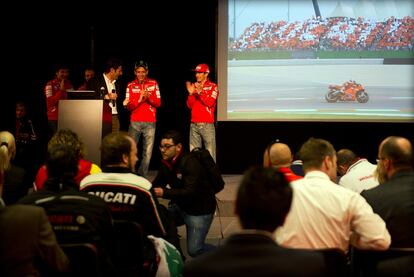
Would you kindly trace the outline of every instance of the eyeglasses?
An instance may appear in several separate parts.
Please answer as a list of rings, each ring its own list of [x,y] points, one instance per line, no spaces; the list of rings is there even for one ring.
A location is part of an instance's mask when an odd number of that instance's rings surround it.
[[[170,149],[172,146],[175,146],[175,144],[169,145],[170,144],[166,144],[164,145],[160,145],[159,148],[161,151]]]

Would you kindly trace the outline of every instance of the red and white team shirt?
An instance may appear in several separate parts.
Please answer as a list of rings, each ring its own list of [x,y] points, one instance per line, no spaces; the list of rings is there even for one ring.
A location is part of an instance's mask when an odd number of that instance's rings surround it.
[[[129,102],[127,106],[128,110],[131,111],[131,122],[156,122],[156,108],[160,107],[161,103],[161,97],[159,87],[157,82],[152,79],[146,78],[143,83],[139,83],[138,80],[134,80],[127,85],[126,98],[129,98]],[[145,92],[143,91],[148,91],[149,93],[148,97],[141,98],[141,92]]]
[[[48,120],[57,120],[58,118],[58,104],[59,100],[68,98],[67,97],[66,92],[64,92],[60,90],[60,86],[61,80],[57,79],[53,79],[47,83],[44,89],[44,91],[46,98],[47,112]],[[73,86],[69,80],[65,80],[65,88],[66,90],[71,89],[73,89]]]
[[[214,115],[216,107],[217,100],[219,95],[218,86],[214,83],[208,80],[203,84],[202,90],[200,94],[194,93],[188,96],[187,101],[187,105],[191,112],[191,123],[214,123]]]

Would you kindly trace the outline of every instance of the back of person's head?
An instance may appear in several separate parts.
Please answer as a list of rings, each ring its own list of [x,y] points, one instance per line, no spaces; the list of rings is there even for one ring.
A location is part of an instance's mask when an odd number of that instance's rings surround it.
[[[53,136],[48,143],[48,151],[50,151],[49,149],[54,146],[57,145],[61,144],[70,145],[75,153],[79,158],[83,158],[85,155],[85,149],[84,144],[77,134],[71,130],[69,129],[61,129],[56,132]]]
[[[10,161],[15,157],[16,151],[16,147],[14,135],[7,131],[3,131],[1,132],[0,133],[0,156],[2,156],[1,162],[0,165],[1,170],[6,171],[10,166]]]
[[[340,175],[344,175],[349,167],[350,166],[359,158],[357,156],[352,150],[348,149],[342,149],[337,152],[337,162],[338,172]]]
[[[266,150],[264,160],[265,160],[269,161],[267,165],[263,165],[268,166],[276,168],[285,167],[289,167],[292,161],[292,154],[290,149],[289,146],[283,143],[279,142],[275,142],[271,144],[266,148]],[[267,159],[266,157],[267,154]]]
[[[357,156],[352,150],[348,149],[342,149],[337,152],[337,164],[339,165],[343,165],[348,166],[354,163],[357,158]]]
[[[132,148],[132,138],[125,132],[114,132],[106,135],[102,141],[101,150],[101,161],[103,166],[117,165],[123,162],[124,155],[129,156]]]
[[[271,168],[265,168],[261,166],[257,166],[251,168],[245,172],[237,193],[235,210],[240,220],[243,229],[254,229],[263,230],[271,232],[275,231],[277,227],[283,225],[286,216],[291,206],[293,192],[289,184],[285,179],[283,174]]]
[[[326,156],[332,157],[336,156],[336,152],[334,148],[331,143],[323,139],[314,138],[310,138],[302,145],[300,150],[299,155],[303,162],[303,167],[305,171],[309,169],[317,169],[321,168],[323,162]]]
[[[172,140],[175,145],[179,144],[183,144],[183,137],[181,133],[179,131],[175,130],[170,130],[166,132],[161,136],[161,140],[164,139],[172,139]]]
[[[76,153],[75,149],[71,145],[63,144],[55,144],[48,148],[48,157],[46,161],[46,167],[47,173],[49,178],[64,180],[73,180],[78,172],[78,167],[79,157]]]
[[[394,168],[413,168],[413,153],[412,146],[411,142],[407,139],[403,137],[394,136],[390,136],[385,139],[381,144],[379,154],[379,159],[387,159],[391,160]]]

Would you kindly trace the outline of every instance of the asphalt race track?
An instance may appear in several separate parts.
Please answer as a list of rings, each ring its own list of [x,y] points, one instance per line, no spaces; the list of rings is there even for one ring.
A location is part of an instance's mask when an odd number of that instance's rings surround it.
[[[320,64],[315,59],[315,63],[295,64],[294,60],[289,65],[273,65],[269,63],[257,65],[253,63],[245,64],[232,61],[228,71],[228,84],[227,107],[229,120],[279,120],[283,121],[312,120],[337,120],[352,121],[356,120],[367,121],[414,121],[414,65],[385,65],[374,62],[374,64],[361,64],[362,60],[356,60],[357,64]],[[356,102],[348,102],[328,103],[325,99],[329,84],[341,84],[349,80],[353,80],[363,85],[369,96],[369,101],[363,104]]]

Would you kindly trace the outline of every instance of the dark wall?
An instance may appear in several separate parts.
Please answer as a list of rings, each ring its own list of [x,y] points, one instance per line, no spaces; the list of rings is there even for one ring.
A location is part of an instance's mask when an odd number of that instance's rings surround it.
[[[381,141],[386,137],[391,135],[407,137],[412,142],[414,142],[414,123],[369,123],[347,122],[337,123],[315,122],[219,122],[217,134],[218,140],[218,148],[217,150],[218,162],[224,172],[236,174],[242,172],[251,165],[262,163],[263,153],[268,144],[272,141],[276,139],[288,144],[294,152],[298,151],[302,143],[311,137],[326,139],[332,143],[336,150],[343,148],[348,148],[354,150],[359,156],[368,158],[371,162],[376,163],[378,147]]]
[[[17,98],[28,101],[36,122],[42,131],[47,124],[43,88],[46,82],[54,76],[53,68],[56,63],[65,62],[70,68],[72,81],[76,85],[81,82],[83,68],[93,63],[97,72],[107,57],[116,56],[124,60],[124,75],[121,81],[126,82],[133,79],[133,65],[137,58],[146,59],[150,66],[149,76],[159,81],[162,97],[162,107],[158,110],[157,135],[157,144],[160,133],[173,128],[188,134],[189,124],[189,112],[185,105],[186,96],[185,81],[194,77],[191,70],[197,63],[209,63],[212,68],[211,80],[216,81],[215,52],[217,0],[212,1],[117,1],[111,6],[99,2],[99,8],[89,1],[74,1],[58,4],[26,3],[24,9],[17,3],[6,11],[12,18],[3,24],[4,28],[3,77],[3,105],[0,123],[1,129],[13,129],[14,119],[14,102]],[[367,157],[374,163],[379,142],[388,135],[401,135],[407,137],[413,142],[414,130],[413,123],[396,124],[388,123],[356,123],[274,122],[219,122],[217,130],[217,150],[218,162],[224,173],[241,173],[250,165],[260,163],[264,149],[271,140],[278,138],[287,143],[296,151],[305,140],[311,136],[324,138],[332,142],[336,149],[348,147]],[[156,169],[159,161],[159,150],[154,147],[151,169]]]
[[[137,59],[145,59],[149,65],[149,77],[158,80],[162,97],[162,105],[157,112],[158,121],[157,135],[171,128],[187,133],[189,126],[189,111],[185,104],[187,93],[184,82],[195,77],[191,70],[199,63],[209,63],[214,70],[215,56],[215,38],[217,1],[116,1],[112,5],[105,2],[95,3],[88,1],[71,1],[52,5],[39,3],[25,5],[24,9],[17,4],[8,10],[12,19],[5,26],[4,44],[5,48],[3,66],[5,82],[3,87],[7,101],[3,100],[4,108],[0,110],[5,114],[0,122],[0,129],[12,130],[14,126],[14,103],[18,98],[28,102],[35,122],[42,133],[46,133],[47,121],[43,89],[47,81],[54,78],[54,65],[62,63],[68,64],[70,71],[70,78],[75,87],[81,83],[84,68],[91,65],[100,73],[105,60],[109,57],[117,57],[123,61],[124,74],[119,81],[125,84],[133,79],[133,65]],[[158,149],[154,148],[154,161],[158,160]]]

